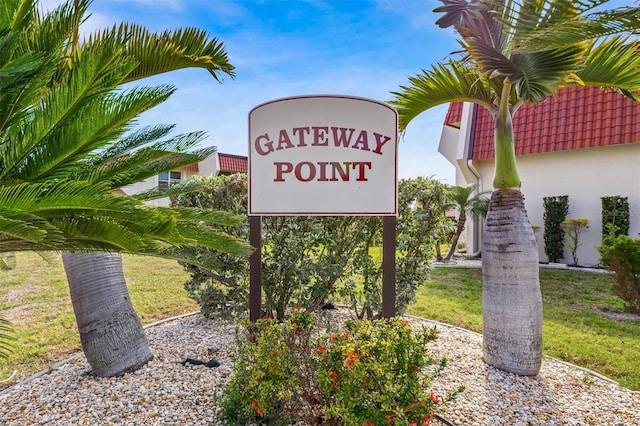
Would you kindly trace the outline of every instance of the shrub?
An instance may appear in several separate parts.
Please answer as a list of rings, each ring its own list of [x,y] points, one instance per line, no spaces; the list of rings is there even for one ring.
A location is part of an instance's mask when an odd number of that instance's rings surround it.
[[[601,261],[609,270],[613,272],[612,278],[614,283],[613,288],[614,293],[624,300],[626,308],[629,312],[640,314],[640,239],[634,239],[625,235],[620,235],[616,237],[609,237],[605,238],[605,242],[599,249],[601,257]]]
[[[577,252],[578,248],[583,245],[580,241],[580,237],[582,233],[586,231],[589,227],[588,223],[588,219],[580,218],[575,219],[567,219],[562,222],[562,228],[565,232],[568,237],[568,241],[566,243],[572,254],[573,261],[573,265],[576,266],[578,265],[578,261]]]
[[[427,351],[428,343],[438,337],[436,329],[424,329],[414,333],[406,322],[400,319],[380,320],[360,320],[348,322],[345,331],[328,335],[314,334],[312,317],[297,310],[284,324],[266,318],[253,324],[245,322],[236,335],[236,348],[233,353],[234,375],[222,398],[223,417],[231,424],[247,424],[251,423],[284,424],[300,421],[310,425],[323,424],[345,425],[382,424],[408,425],[428,422],[439,405],[454,398],[456,393],[442,398],[428,389],[430,379],[445,367],[444,359],[436,367]],[[428,366],[435,366],[430,373]]]
[[[552,197],[543,197],[544,209],[544,236],[544,250],[549,262],[557,262],[563,257],[564,247],[564,232],[561,226],[562,222],[565,220],[568,213],[568,207],[569,203],[568,196],[556,196]]]
[[[627,197],[615,196],[610,196],[606,197],[601,197],[602,213],[602,231],[603,241],[608,235],[609,230],[614,229],[614,236],[624,235],[628,235],[629,229],[629,206]]]
[[[354,310],[362,317],[372,318],[380,315],[382,281],[381,259],[376,255],[382,232],[381,217],[338,216],[334,217],[266,216],[263,220],[262,283],[264,295],[264,310],[267,316],[283,320],[288,307],[298,306],[312,312],[323,305],[331,296],[339,292],[350,301]],[[428,260],[432,253],[434,231],[442,215],[442,205],[444,198],[444,185],[432,179],[419,178],[399,181],[399,213],[397,223],[396,310],[399,314],[414,300],[417,286],[425,281],[430,267]],[[184,265],[191,278],[184,284],[189,295],[200,304],[202,313],[207,316],[245,313],[248,309],[249,267],[247,258],[237,258],[211,251],[208,255],[214,257],[221,266],[215,271]],[[246,215],[247,198],[246,175],[205,178],[203,187],[198,191],[174,198],[174,205],[229,211],[238,215]],[[248,239],[248,226],[244,224],[224,231],[241,238]]]

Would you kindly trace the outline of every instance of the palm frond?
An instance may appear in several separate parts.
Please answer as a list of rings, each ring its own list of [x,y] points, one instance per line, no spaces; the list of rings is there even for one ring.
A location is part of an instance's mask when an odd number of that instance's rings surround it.
[[[248,243],[226,233],[213,229],[212,227],[192,222],[178,222],[177,227],[179,234],[183,237],[191,241],[191,245],[196,245],[212,249],[229,254],[243,256],[249,256],[253,250]]]
[[[58,54],[72,47],[69,42],[75,30],[80,27],[87,13],[90,0],[67,0],[52,10],[38,18],[31,27],[28,37],[29,46],[33,51],[45,52],[59,57]],[[68,65],[65,61],[61,63]]]
[[[0,270],[11,270],[15,268],[17,263],[16,262],[16,258],[15,253],[11,252],[7,253],[0,253]]]
[[[538,1],[542,6],[538,9],[522,7],[518,19],[511,22],[502,23],[515,33],[510,43],[514,52],[529,53],[555,49],[563,49],[573,45],[614,35],[635,32],[640,28],[640,7],[624,7],[611,10],[591,12],[595,8],[607,3],[607,0],[577,2],[569,0],[560,1]],[[523,2],[524,6],[530,2]]]
[[[225,211],[215,211],[189,207],[172,207],[168,208],[162,207],[158,207],[159,211],[166,210],[174,214],[175,214],[178,221],[183,221],[204,222],[211,225],[228,226],[236,226],[246,222],[246,217],[242,216],[238,216]]]
[[[136,88],[120,93],[111,93],[86,104],[75,115],[73,119],[59,125],[48,120],[45,113],[37,114],[37,118],[23,128],[23,134],[12,135],[11,142],[2,153],[8,164],[14,164],[13,170],[5,170],[5,176],[11,174],[26,180],[36,181],[45,178],[65,177],[78,168],[78,161],[87,157],[90,153],[103,147],[126,132],[134,124],[133,120],[142,113],[166,100],[176,90],[170,86]],[[56,100],[43,105],[42,110],[57,107]]]
[[[176,184],[164,189],[160,189],[157,187],[131,195],[132,197],[142,201],[147,201],[176,196],[196,191],[204,184],[200,178],[195,178],[195,177],[177,184]]]
[[[175,127],[175,125],[156,124],[152,126],[147,126],[137,130],[117,140],[112,141],[110,145],[93,155],[89,162],[90,167],[95,167],[101,164],[112,161],[118,157],[128,155],[136,149],[140,147],[154,142],[170,133]]]
[[[15,339],[15,336],[13,334],[13,330],[10,323],[4,318],[0,317],[0,358],[6,359],[11,351],[12,347],[11,343],[9,343]]]
[[[466,101],[479,103],[490,109],[493,98],[493,93],[487,80],[476,67],[466,66],[460,62],[451,61],[444,64],[437,64],[429,71],[423,70],[422,74],[409,78],[410,86],[399,86],[403,91],[391,93],[396,97],[389,103],[395,107],[399,115],[399,127],[401,131],[405,130],[408,123],[417,116],[428,109],[441,104],[459,101]]]
[[[539,52],[527,55],[513,55],[512,59],[517,68],[517,72],[506,77],[506,82],[514,81],[516,87],[517,97],[526,102],[532,103],[541,101],[564,85],[567,76],[575,70],[582,58],[583,50],[580,46],[573,46],[563,50],[559,50]]]
[[[6,27],[18,31],[23,30],[29,26],[35,16],[37,0],[3,0],[2,5],[0,8],[0,27]]]
[[[121,45],[125,46],[126,55],[137,59],[138,65],[121,83],[125,83],[166,72],[187,68],[205,68],[217,81],[221,81],[220,72],[234,77],[234,68],[229,62],[227,53],[222,43],[216,37],[210,37],[206,31],[193,28],[187,28],[159,33],[152,33],[142,26],[129,23],[122,23],[117,27],[92,36],[92,40],[100,44],[102,39],[115,35]]]
[[[640,45],[635,41],[631,41],[626,37],[614,37],[591,45],[590,49],[586,55],[586,60],[576,73],[584,85],[597,86],[616,89],[621,91],[629,97],[636,100],[640,99],[634,92],[640,91]]]

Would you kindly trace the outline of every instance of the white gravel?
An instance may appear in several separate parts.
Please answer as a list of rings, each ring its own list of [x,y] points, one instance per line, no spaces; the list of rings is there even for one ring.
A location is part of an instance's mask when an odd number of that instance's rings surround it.
[[[146,328],[155,359],[136,372],[115,378],[97,378],[88,374],[90,369],[83,355],[57,366],[54,370],[8,388],[0,394],[0,425],[12,426],[43,425],[201,425],[218,424],[216,397],[230,378],[231,366],[226,352],[233,335],[234,326],[230,323],[204,319],[199,315],[192,315]],[[444,393],[465,384],[466,390],[439,414],[454,425],[520,426],[529,425],[594,425],[627,426],[640,425],[640,393],[628,390],[607,379],[580,368],[549,358],[544,359],[540,374],[532,379],[502,372],[484,364],[481,359],[481,336],[475,333],[438,323],[440,338],[431,344],[435,357],[446,357],[449,362],[444,372],[432,385],[437,392]],[[217,368],[198,366],[184,366],[179,363],[187,357],[207,360],[214,357],[223,364]],[[423,322],[429,326],[434,324],[421,319],[410,318],[416,324]]]

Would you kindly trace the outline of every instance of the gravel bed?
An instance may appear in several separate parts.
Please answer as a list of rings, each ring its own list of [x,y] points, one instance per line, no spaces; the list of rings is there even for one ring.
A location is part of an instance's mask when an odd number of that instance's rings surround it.
[[[200,314],[180,318],[147,328],[149,342],[155,355],[155,359],[138,371],[116,378],[97,378],[92,375],[83,355],[57,366],[51,371],[17,384],[0,393],[0,424],[8,426],[45,425],[202,425],[219,424],[216,398],[231,376],[231,365],[226,353],[234,331],[232,323],[204,319]],[[520,426],[529,425],[600,425],[619,426],[640,425],[640,392],[632,392],[605,378],[575,366],[545,357],[539,376],[531,378],[501,372],[482,363],[481,336],[473,332],[416,318],[409,318],[413,324],[437,325],[441,337],[430,345],[436,358],[446,357],[449,363],[442,375],[431,384],[437,392],[445,394],[464,384],[467,390],[438,414],[454,425]],[[186,358],[207,359],[216,358],[222,365],[217,368],[179,364]]]

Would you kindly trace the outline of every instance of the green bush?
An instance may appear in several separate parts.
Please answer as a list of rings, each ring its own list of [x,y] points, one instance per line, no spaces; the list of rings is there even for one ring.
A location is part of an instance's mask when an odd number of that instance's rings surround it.
[[[609,196],[607,197],[601,197],[602,213],[602,226],[603,240],[608,237],[609,232],[612,228],[615,236],[624,235],[628,235],[629,229],[629,206],[627,197],[615,196]]]
[[[281,321],[290,306],[298,306],[309,311],[315,311],[334,295],[340,294],[349,301],[359,317],[373,318],[380,315],[382,279],[381,259],[378,255],[382,232],[381,217],[335,216],[331,217],[281,216],[264,216],[262,220],[262,284],[264,296],[264,313]],[[425,282],[430,268],[429,260],[432,254],[435,230],[441,218],[444,199],[444,185],[432,179],[420,178],[399,181],[399,211],[397,223],[396,298],[396,312],[403,313],[407,305],[414,300],[417,286]],[[204,315],[231,315],[248,312],[249,272],[248,259],[236,258],[212,251],[209,255],[216,258],[220,266],[216,271],[184,265],[191,278],[184,284],[188,294],[198,302]],[[247,195],[245,174],[222,177],[204,178],[204,186],[198,191],[174,198],[174,205],[225,210],[240,215],[246,215]],[[224,231],[241,238],[248,239],[248,226],[244,224]]]
[[[544,251],[549,261],[556,263],[563,258],[564,246],[564,232],[561,225],[567,216],[569,203],[568,196],[556,196],[552,197],[543,197],[544,211],[543,215],[544,219]]]
[[[614,293],[624,300],[626,308],[629,312],[640,314],[640,239],[634,239],[626,235],[620,235],[616,237],[611,236],[606,237],[604,243],[599,249],[602,264],[608,269],[613,272],[612,277],[614,283],[613,288]]]
[[[236,335],[236,346],[233,352],[234,375],[222,398],[223,417],[231,425],[255,424],[289,424],[300,421],[310,425],[324,424],[337,425],[403,425],[428,423],[439,405],[454,398],[461,388],[453,395],[442,397],[428,390],[431,378],[446,366],[444,359],[433,368],[433,360],[427,351],[427,344],[438,337],[436,330],[423,328],[420,332],[413,332],[405,320],[397,319],[349,321],[342,332],[330,334],[315,334],[311,316],[297,310],[283,324],[267,318],[253,324],[245,322]]]

